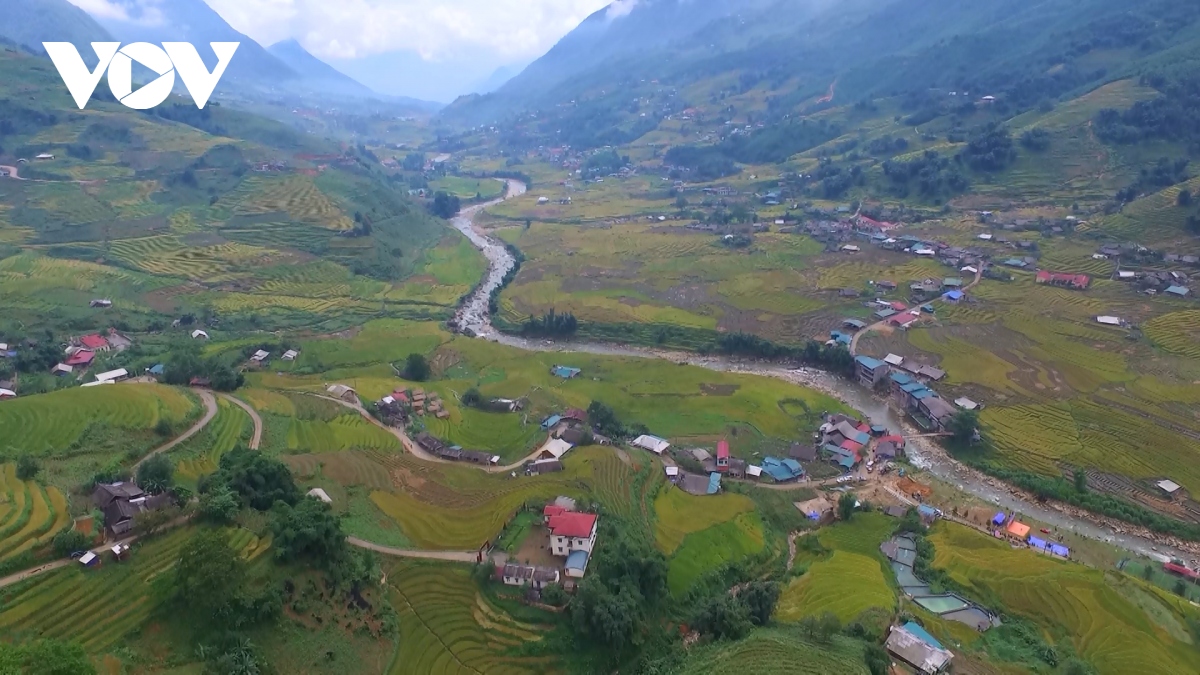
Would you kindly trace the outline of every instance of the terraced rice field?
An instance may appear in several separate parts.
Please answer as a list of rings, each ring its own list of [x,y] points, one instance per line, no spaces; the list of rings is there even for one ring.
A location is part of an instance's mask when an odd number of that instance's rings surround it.
[[[231,450],[240,442],[245,442],[252,436],[253,424],[248,414],[240,408],[223,399],[218,399],[218,413],[205,429],[170,453],[172,457],[177,459],[175,477],[177,481],[193,488],[201,476],[215,472],[222,455]]]
[[[686,593],[693,583],[703,575],[727,563],[739,561],[764,549],[764,534],[762,521],[757,512],[741,513],[730,521],[687,535],[669,561],[668,586],[672,594],[678,597]]]
[[[554,672],[556,668],[553,659],[515,656],[514,650],[526,643],[538,640],[547,627],[521,623],[491,605],[483,598],[465,566],[402,562],[391,566],[388,572],[388,595],[398,616],[399,629],[398,648],[388,671],[397,675],[429,675],[493,673],[504,675]]]
[[[16,477],[15,463],[0,464],[0,561],[4,561],[49,543],[55,534],[69,525],[71,521],[66,497],[57,488],[41,486],[32,481],[21,481]]]
[[[343,214],[337,204],[324,194],[308,176],[290,174],[285,176],[249,176],[231,193],[222,198],[222,203],[230,206],[234,215],[259,215],[280,212],[286,213],[294,220],[316,224],[334,230],[345,230],[353,228],[353,222]]]
[[[196,409],[196,403],[180,389],[154,384],[121,384],[109,387],[73,388],[51,393],[17,398],[0,407],[0,428],[5,429],[5,438],[0,443],[0,449],[10,456],[26,453],[42,456],[50,456],[73,450],[73,444],[91,427],[102,425],[110,429],[131,431],[150,430],[162,419],[177,425]]]
[[[167,600],[163,589],[150,582],[171,571],[180,550],[194,532],[194,528],[179,528],[135,547],[126,563],[115,563],[107,553],[100,569],[85,569],[74,565],[39,576],[0,595],[0,632],[16,641],[50,638],[78,641],[91,654],[103,653],[127,633],[137,628]],[[270,542],[259,540],[246,530],[231,531],[231,544],[238,548],[246,559],[257,559],[269,548]]]
[[[814,562],[803,576],[795,579],[785,588],[777,605],[775,615],[778,620],[788,622],[830,611],[844,622],[851,620],[867,609],[877,606],[891,611],[896,606],[897,598],[885,574],[892,574],[878,547],[895,527],[895,521],[877,513],[860,513],[849,523],[839,523],[821,530],[818,536],[822,546],[833,552],[829,557]]]
[[[712,496],[695,496],[678,489],[667,489],[660,492],[655,502],[656,523],[655,528],[655,540],[660,550],[669,556],[684,543],[686,537],[694,533],[701,532],[719,524],[732,520],[737,516],[755,510],[753,501],[744,495],[727,492]],[[761,522],[759,537],[761,540]]]
[[[361,417],[358,413],[351,412],[346,414],[341,414],[329,421],[298,419],[291,420],[287,434],[287,447],[291,450],[314,452],[333,452],[358,448],[366,448],[393,451],[399,451],[401,447],[398,439],[392,434],[372,424]]]
[[[813,645],[785,627],[754,631],[749,638],[735,642],[720,642],[691,649],[683,665],[675,672],[681,675],[743,675],[749,673],[757,675],[864,675],[869,672],[862,660],[860,644],[838,636],[832,645]]]
[[[1137,672],[1150,673],[1200,672],[1200,654],[1190,643],[1189,633],[1182,629],[1182,605],[1168,595],[1147,592],[1139,581],[1018,549],[973,530],[953,524],[940,523],[930,537],[936,548],[935,565],[948,571],[953,579],[983,599],[993,599],[1008,612],[1031,619],[1049,634],[1070,640],[1074,646],[1102,675]]]
[[[1170,353],[1195,359],[1200,359],[1200,310],[1184,310],[1161,315],[1146,322],[1143,327],[1145,333],[1158,347]]]

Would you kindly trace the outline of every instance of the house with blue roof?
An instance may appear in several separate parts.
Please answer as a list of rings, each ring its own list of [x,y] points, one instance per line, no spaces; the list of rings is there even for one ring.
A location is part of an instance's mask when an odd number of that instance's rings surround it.
[[[147,369],[148,374],[158,377],[163,375],[165,371],[163,364],[157,364]]]
[[[866,356],[859,356],[855,358],[856,366],[856,372],[859,382],[866,387],[873,387],[887,375],[888,371],[888,365],[881,360]]]
[[[942,299],[952,304],[956,304],[962,300],[966,295],[960,290],[952,290],[942,294]]]
[[[831,331],[831,340],[840,344],[849,345],[851,344],[853,339],[851,335],[843,333],[839,331]]]
[[[781,459],[773,457],[764,457],[762,464],[762,470],[773,478],[776,482],[786,482],[798,479],[805,473],[799,462],[793,459]]]
[[[589,553],[584,550],[573,550],[567,557],[564,567],[567,576],[578,578],[584,576],[589,560]]]
[[[706,490],[706,494],[711,495],[716,494],[720,489],[721,474],[717,472],[710,473],[708,485]]]
[[[548,430],[552,428],[558,424],[562,419],[560,415],[555,414],[548,417],[544,419],[541,423],[541,428],[544,430]]]

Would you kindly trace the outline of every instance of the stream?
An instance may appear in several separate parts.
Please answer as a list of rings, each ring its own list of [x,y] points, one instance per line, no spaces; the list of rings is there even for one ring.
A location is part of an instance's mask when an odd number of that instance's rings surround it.
[[[505,197],[463,209],[451,224],[469,239],[487,258],[489,265],[483,281],[457,312],[454,319],[459,331],[471,331],[477,337],[528,351],[574,353],[641,358],[657,358],[722,372],[751,374],[776,378],[820,391],[837,399],[869,420],[910,436],[919,433],[901,418],[893,408],[858,384],[817,369],[789,367],[778,363],[731,357],[702,355],[618,344],[577,341],[532,340],[499,332],[492,327],[488,308],[490,296],[516,262],[503,243],[474,228],[474,217],[483,209],[526,192],[526,184],[508,178]],[[1172,557],[1190,560],[1200,557],[1200,544],[1156,537],[1132,525],[1085,515],[1072,507],[1053,503],[1042,503],[1030,498],[1016,489],[953,460],[939,445],[928,438],[909,438],[906,449],[912,464],[968,493],[1020,518],[1030,518],[1048,524],[1057,530],[1052,536],[1058,541],[1071,534],[1107,543],[1135,554],[1166,562]],[[1070,536],[1062,543],[1071,546]]]

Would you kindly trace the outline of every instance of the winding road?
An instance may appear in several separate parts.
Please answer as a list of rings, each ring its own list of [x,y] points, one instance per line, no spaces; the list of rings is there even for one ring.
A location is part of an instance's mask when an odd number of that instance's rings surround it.
[[[205,412],[201,419],[194,424],[182,434],[170,441],[152,450],[133,465],[131,473],[136,475],[138,468],[152,457],[170,450],[195,435],[211,422],[217,413],[217,403],[212,393],[205,389],[192,389],[200,398],[205,408]]]
[[[851,355],[857,355],[857,349],[860,338],[867,333],[880,329],[887,325],[890,318],[881,320],[862,329],[855,333],[849,347],[849,351]],[[981,281],[983,266],[979,265],[973,281],[961,289],[964,293],[975,287]],[[930,301],[929,304],[940,301],[940,297]]]
[[[248,444],[249,449],[254,450],[259,449],[263,432],[263,420],[257,411],[247,403],[227,393],[219,393],[220,397],[237,406],[246,412],[251,417],[254,427],[252,437]]]

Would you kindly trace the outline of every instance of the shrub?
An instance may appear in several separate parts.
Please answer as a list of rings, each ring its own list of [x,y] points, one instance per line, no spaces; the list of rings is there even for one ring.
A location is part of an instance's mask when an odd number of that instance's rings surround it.
[[[62,531],[55,535],[52,541],[53,550],[58,557],[65,557],[76,551],[86,549],[91,540],[83,533],[73,529],[68,529]]]

